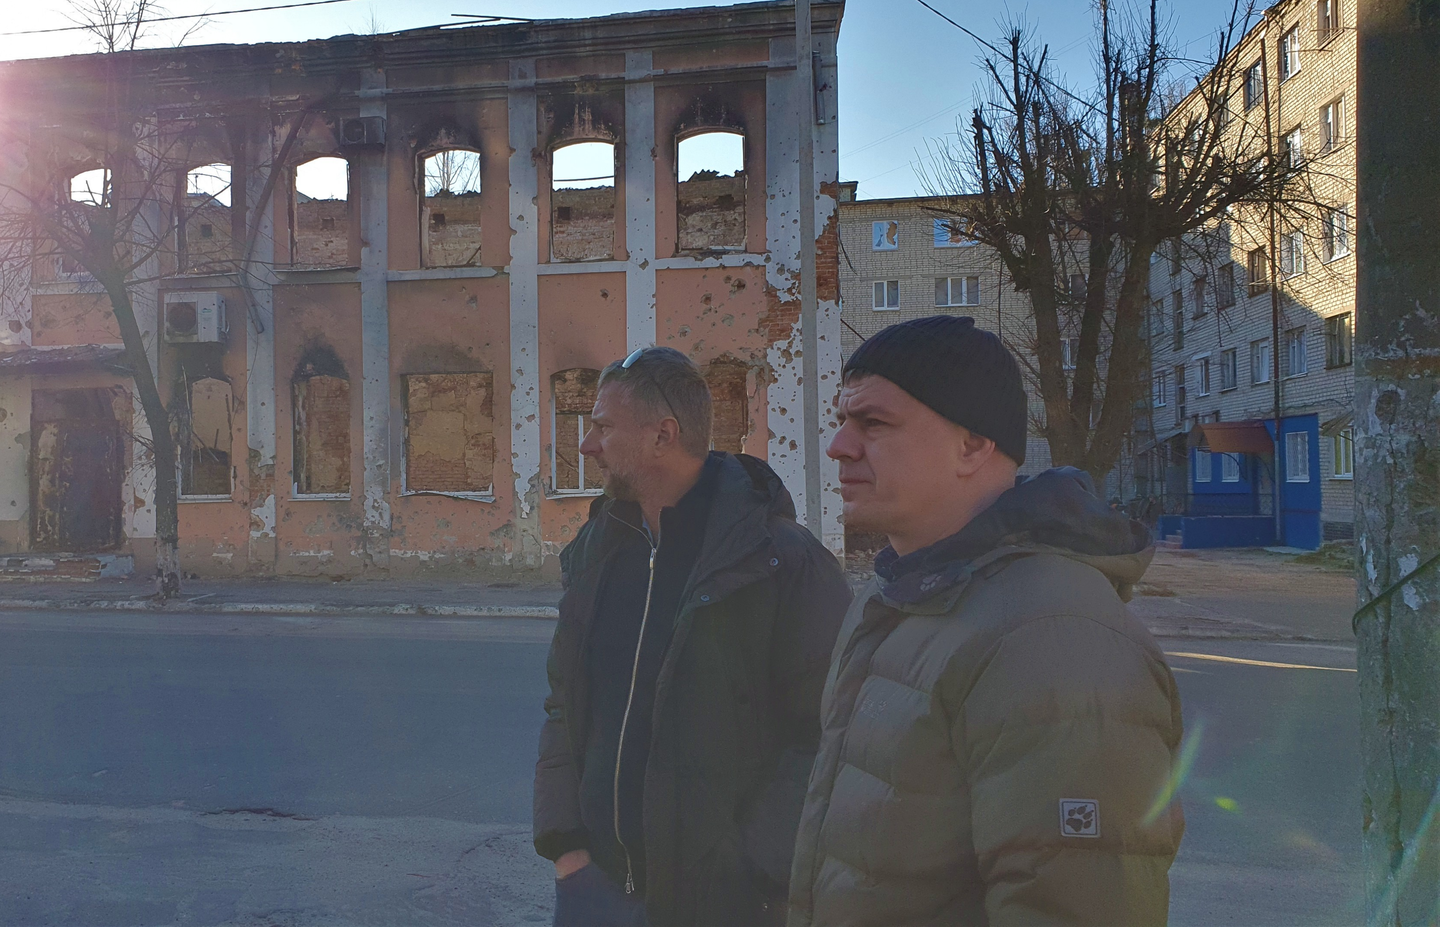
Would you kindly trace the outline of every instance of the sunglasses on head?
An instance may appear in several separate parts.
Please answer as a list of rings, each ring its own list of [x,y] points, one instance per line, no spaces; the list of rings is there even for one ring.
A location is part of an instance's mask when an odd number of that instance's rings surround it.
[[[660,394],[671,414],[677,423],[677,429],[683,430],[680,419],[663,386],[645,368],[640,368],[640,372],[647,378]],[[654,350],[654,346],[637,348],[621,364],[621,369],[629,370],[647,351]]]

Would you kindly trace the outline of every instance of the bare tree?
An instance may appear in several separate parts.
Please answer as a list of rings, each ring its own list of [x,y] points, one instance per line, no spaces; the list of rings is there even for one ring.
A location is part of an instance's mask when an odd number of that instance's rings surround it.
[[[143,80],[136,72],[135,52],[158,9],[150,0],[81,0],[72,6],[72,18],[94,35],[102,51],[91,86],[92,97],[65,114],[60,126],[37,126],[35,119],[13,115],[3,123],[7,143],[21,143],[28,151],[28,170],[23,182],[0,189],[0,263],[28,278],[36,265],[73,267],[72,277],[106,299],[124,344],[124,357],[149,433],[134,438],[154,458],[156,529],[156,595],[162,602],[180,589],[177,450],[177,421],[189,396],[180,396],[167,407],[152,361],[152,347],[136,313],[137,285],[155,280],[187,212],[208,207],[218,192],[192,203],[175,186],[185,182],[188,146],[185,137],[141,114]]]
[[[1158,0],[1119,10],[1102,0],[1097,5],[1097,79],[1090,88],[1073,89],[1054,73],[1047,51],[1026,28],[1014,27],[999,45],[985,43],[986,102],[975,110],[967,131],[932,144],[924,179],[930,193],[944,200],[935,213],[952,218],[959,232],[994,248],[1017,289],[1028,293],[1033,311],[1033,335],[1019,348],[1045,409],[1033,426],[1047,439],[1054,463],[1082,467],[1101,481],[1116,464],[1135,423],[1136,402],[1148,398],[1146,326],[1151,258],[1164,244],[1208,260],[1226,245],[1230,222],[1248,210],[1309,210],[1308,163],[1274,150],[1265,124],[1233,113],[1233,100],[1245,93],[1243,72],[1233,52],[1254,13],[1238,0],[1216,40],[1213,57],[1188,93],[1175,84],[1183,63],[1167,49]]]

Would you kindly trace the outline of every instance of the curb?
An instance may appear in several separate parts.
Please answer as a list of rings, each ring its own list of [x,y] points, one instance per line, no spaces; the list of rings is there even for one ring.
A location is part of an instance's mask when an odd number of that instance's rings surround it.
[[[421,616],[433,617],[558,619],[558,608],[550,606],[462,606],[407,604],[353,606],[330,603],[208,603],[179,600],[161,606],[145,599],[78,600],[0,599],[0,610],[124,611],[128,612],[283,615]]]

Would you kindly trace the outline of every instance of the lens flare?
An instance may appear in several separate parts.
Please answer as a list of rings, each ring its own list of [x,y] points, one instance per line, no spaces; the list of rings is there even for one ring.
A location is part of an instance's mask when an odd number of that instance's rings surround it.
[[[1179,756],[1168,779],[1155,798],[1143,819],[1145,825],[1152,824],[1170,805],[1192,769],[1198,753],[1204,729],[1204,721],[1197,721],[1182,743]]]

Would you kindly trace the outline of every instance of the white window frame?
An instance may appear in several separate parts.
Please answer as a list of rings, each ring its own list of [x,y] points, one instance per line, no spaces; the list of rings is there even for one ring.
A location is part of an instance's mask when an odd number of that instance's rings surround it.
[[[1323,262],[1328,263],[1345,257],[1351,254],[1349,232],[1349,215],[1344,205],[1326,210],[1322,218],[1323,240]]]
[[[1286,459],[1285,466],[1287,483],[1307,483],[1311,482],[1308,445],[1309,433],[1304,431],[1293,431],[1286,434]]]
[[[1220,373],[1220,391],[1224,392],[1238,388],[1238,351],[1234,347],[1221,351]]]
[[[1353,480],[1354,464],[1354,447],[1353,426],[1345,428],[1332,438],[1332,471],[1331,480]]]
[[[941,308],[979,306],[980,278],[977,274],[953,277],[936,277],[937,299],[935,306]],[[960,281],[960,292],[958,301],[956,297],[956,281]],[[942,281],[944,290],[944,302],[940,301]]]
[[[876,311],[897,311],[900,307],[900,280],[878,280],[872,282],[872,308]],[[896,302],[890,304],[889,299],[892,294],[891,284],[893,284],[893,294]]]
[[[899,249],[899,240],[900,230],[898,220],[874,220],[872,224],[872,251],[895,251]],[[887,240],[888,236],[885,234],[893,226],[895,230],[895,244],[890,244]]]
[[[1337,147],[1344,137],[1343,118],[1343,97],[1338,97],[1323,105],[1320,109],[1321,143],[1321,153],[1326,153]]]
[[[1251,342],[1250,350],[1252,379],[1250,385],[1260,385],[1270,383],[1273,376],[1273,356],[1271,352],[1272,348],[1269,338],[1256,340]]]
[[[974,247],[980,243],[974,239],[967,237],[955,237],[951,235],[951,225],[959,220],[954,219],[936,218],[933,225],[933,248],[959,248]]]
[[[1239,455],[1234,453],[1221,454],[1221,483],[1240,483],[1241,472]]]
[[[1281,250],[1280,261],[1280,274],[1286,279],[1305,273],[1304,233],[1299,228],[1282,233],[1280,241]]]
[[[603,489],[585,489],[585,455],[578,452],[579,447],[585,436],[585,415],[577,413],[558,413],[552,389],[551,401],[550,432],[550,496],[596,496],[603,495]],[[558,471],[556,456],[558,421],[560,417],[574,418],[577,424],[578,434],[577,449],[577,479],[578,488],[562,488],[557,485]]]
[[[1298,23],[1282,35],[1280,43],[1280,81],[1283,83],[1300,72],[1301,66],[1299,39],[1299,26]]]
[[[1214,475],[1213,460],[1213,454],[1206,448],[1198,448],[1194,454],[1195,464],[1195,470],[1194,483],[1212,483]]]
[[[1197,396],[1207,396],[1211,394],[1211,356],[1207,353],[1192,357],[1191,364],[1197,368]]]
[[[1168,400],[1168,373],[1162,371],[1155,374],[1152,384],[1152,399],[1154,407],[1161,408],[1166,407]]]
[[[1307,343],[1305,326],[1299,326],[1282,332],[1283,344],[1286,362],[1283,379],[1289,379],[1305,375],[1308,371]]]

